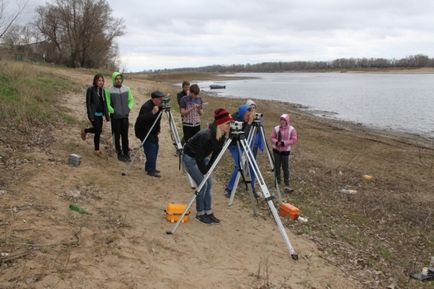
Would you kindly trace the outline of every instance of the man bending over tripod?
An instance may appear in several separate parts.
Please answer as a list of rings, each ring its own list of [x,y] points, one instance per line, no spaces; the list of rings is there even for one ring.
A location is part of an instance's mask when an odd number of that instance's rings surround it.
[[[161,103],[164,96],[163,92],[157,91],[151,92],[151,99],[144,103],[141,108],[135,124],[135,133],[136,137],[143,141],[148,133],[150,131],[149,135],[143,145],[144,152],[146,157],[145,170],[149,176],[160,177],[160,171],[156,169],[156,165],[157,157],[159,149],[159,140],[158,135],[160,132],[160,124],[161,118],[157,118],[161,109]],[[155,124],[151,131],[150,130],[154,123]]]

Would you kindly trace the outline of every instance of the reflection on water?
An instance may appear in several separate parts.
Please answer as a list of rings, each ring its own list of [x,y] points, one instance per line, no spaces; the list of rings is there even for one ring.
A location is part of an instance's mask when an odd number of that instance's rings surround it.
[[[212,92],[220,96],[230,96],[246,98],[254,98],[279,100],[307,106],[309,110],[321,116],[338,118],[381,128],[386,128],[434,137],[434,74],[388,74],[366,73],[244,73],[235,75],[250,77],[246,79],[225,81],[226,89]],[[200,82],[201,89],[209,91],[209,86],[213,82]]]

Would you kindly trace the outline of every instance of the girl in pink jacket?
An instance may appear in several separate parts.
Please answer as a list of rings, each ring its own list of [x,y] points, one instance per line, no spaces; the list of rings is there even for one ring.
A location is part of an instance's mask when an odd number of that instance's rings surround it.
[[[279,186],[281,183],[281,177],[280,170],[282,166],[284,177],[284,182],[285,186],[284,191],[288,193],[293,191],[289,184],[289,156],[291,152],[291,145],[295,144],[297,140],[297,133],[294,127],[290,123],[290,118],[288,114],[282,114],[280,117],[280,125],[276,126],[273,130],[271,135],[271,139],[273,148],[273,152],[275,164],[275,177]]]

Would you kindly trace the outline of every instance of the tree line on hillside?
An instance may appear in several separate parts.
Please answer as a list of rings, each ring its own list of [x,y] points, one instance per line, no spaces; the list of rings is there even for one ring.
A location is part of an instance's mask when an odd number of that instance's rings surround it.
[[[151,71],[156,73],[165,72],[182,72],[186,71],[209,72],[225,73],[246,72],[274,72],[297,71],[321,71],[340,70],[363,69],[388,69],[411,68],[434,67],[434,60],[425,55],[419,54],[418,55],[410,56],[400,59],[370,58],[342,58],[331,61],[304,61],[282,62],[267,62],[255,64],[221,65],[215,65],[193,68],[182,68],[157,70]]]
[[[8,25],[0,39],[4,50],[9,50],[15,55],[34,60],[35,57],[42,61],[74,67],[96,68],[101,67],[117,67],[119,63],[119,53],[115,38],[124,34],[125,27],[122,20],[112,16],[112,9],[106,0],[57,0],[47,3],[36,8],[36,18],[34,22],[26,25],[16,25],[8,21]],[[0,14],[0,25],[1,19],[7,16]],[[1,4],[7,0],[0,0]]]

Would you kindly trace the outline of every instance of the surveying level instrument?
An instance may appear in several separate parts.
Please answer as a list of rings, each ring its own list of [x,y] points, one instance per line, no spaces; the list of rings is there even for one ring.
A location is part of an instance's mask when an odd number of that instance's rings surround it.
[[[250,129],[247,139],[247,141],[251,149],[257,134],[259,133],[265,146],[267,156],[271,170],[274,171],[274,160],[267,142],[265,137],[265,133],[262,121],[263,113],[256,113]],[[235,197],[236,192],[240,179],[243,175],[243,171],[245,177],[250,175],[250,170],[245,156],[245,152],[239,150],[240,162],[240,170],[237,175],[234,185],[230,193],[230,197],[228,202],[228,206],[231,206]],[[257,206],[254,199],[255,195],[254,182],[250,181],[252,189],[252,192],[249,191],[249,195],[252,202],[253,215],[257,215]],[[274,176],[276,190],[277,192],[277,198],[280,203],[282,200],[280,189],[278,185],[277,180]],[[243,178],[245,183],[250,183],[247,181]],[[247,191],[248,189],[247,185],[246,187]]]
[[[261,187],[263,197],[267,203],[283,239],[293,260],[298,260],[298,256],[289,239],[273,202],[273,197],[270,193],[257,164],[249,145],[246,140],[244,131],[242,131],[242,122],[231,122],[231,129],[228,138],[219,154],[211,166],[201,182],[196,188],[194,195],[176,223],[171,230],[166,231],[167,234],[174,234],[181,223],[181,221],[190,209],[197,196],[202,188],[210,177],[219,162],[233,140],[241,146],[245,153],[246,159],[252,168],[253,172],[257,178],[259,186]]]
[[[171,108],[170,103],[170,97],[166,96],[162,98],[161,106],[160,104],[161,109],[157,116],[157,117],[148,132],[144,139],[134,153],[131,161],[125,170],[122,174],[123,176],[127,175],[133,164],[138,154],[138,151],[141,149],[148,138],[151,132],[157,123],[160,118],[161,118],[163,113],[166,115],[169,123],[169,129],[171,138],[176,150],[176,154],[179,158],[179,169],[181,169],[181,159],[183,147],[181,143],[176,124],[175,123],[173,115],[170,109]],[[187,174],[191,187],[193,188],[196,186],[192,178]]]

